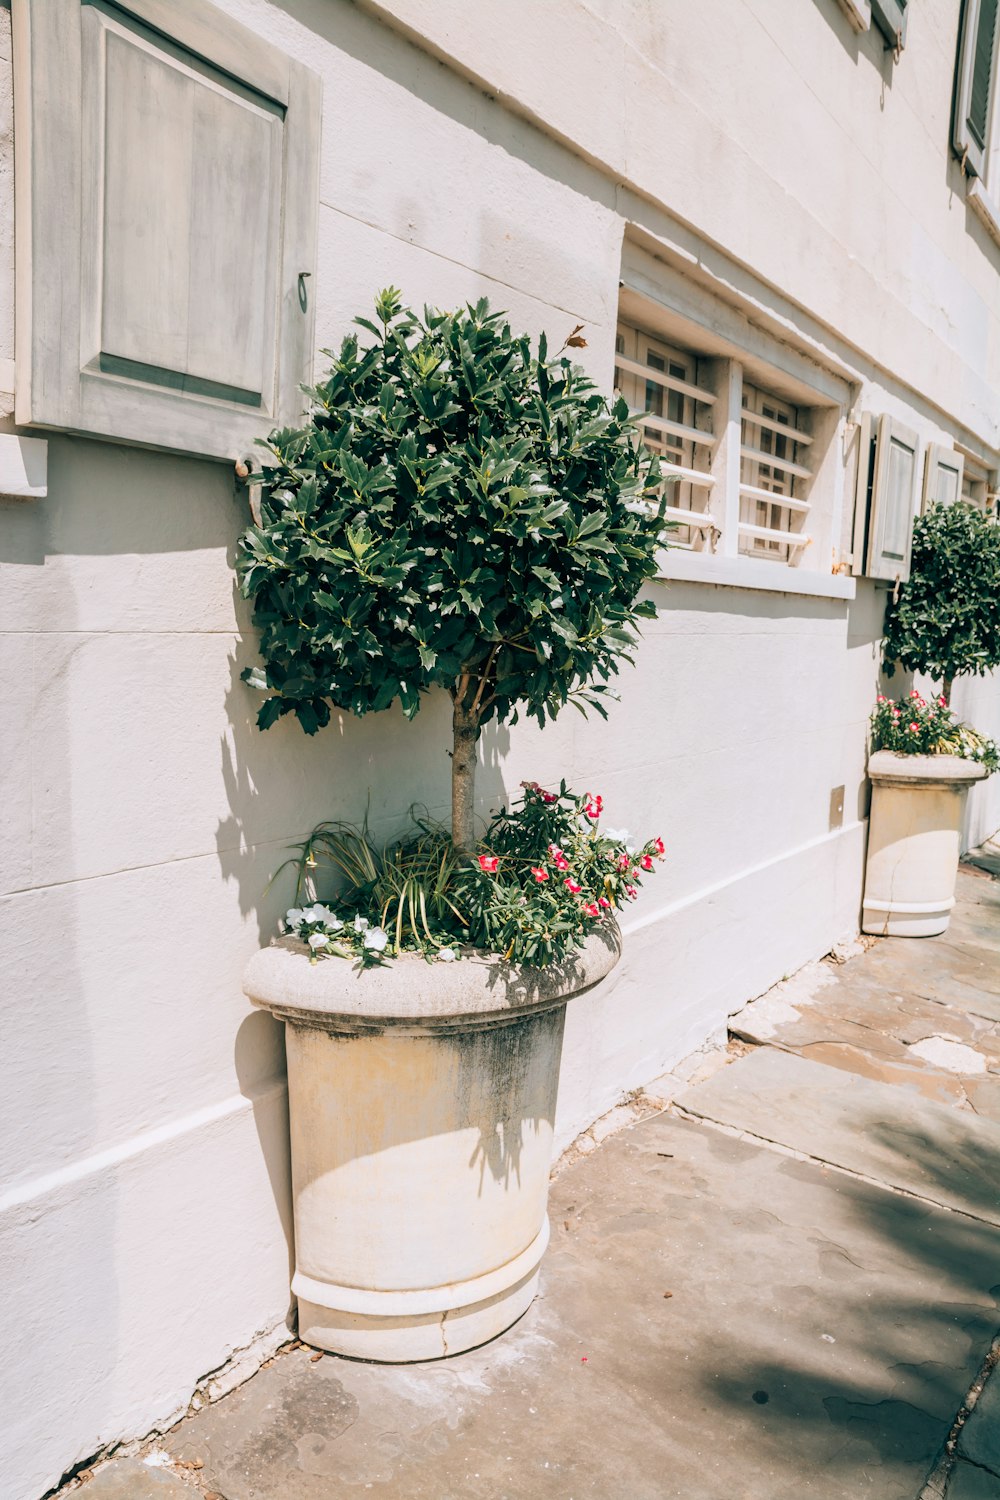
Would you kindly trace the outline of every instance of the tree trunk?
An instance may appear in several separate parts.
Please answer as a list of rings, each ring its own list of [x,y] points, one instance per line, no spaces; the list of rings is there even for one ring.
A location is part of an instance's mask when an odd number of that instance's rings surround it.
[[[951,704],[951,699],[954,676],[946,676],[943,681],[942,695],[946,704],[949,708]]]
[[[455,848],[464,853],[471,853],[475,842],[474,805],[475,776],[479,730],[478,714],[469,712],[459,697],[455,698],[453,718],[452,791],[452,841]]]

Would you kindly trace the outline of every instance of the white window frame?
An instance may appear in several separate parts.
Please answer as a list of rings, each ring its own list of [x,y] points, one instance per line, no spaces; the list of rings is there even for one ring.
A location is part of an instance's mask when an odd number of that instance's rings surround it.
[[[995,467],[991,467],[989,463],[964,448],[959,455],[963,458],[963,469],[960,499],[998,520],[998,504],[1000,500],[1000,475]]]
[[[967,203],[996,243],[1000,246],[1000,13],[995,30],[985,132],[981,143],[976,137],[969,119],[975,56],[975,45],[983,0],[964,0],[957,55],[952,132],[952,146],[965,176]]]

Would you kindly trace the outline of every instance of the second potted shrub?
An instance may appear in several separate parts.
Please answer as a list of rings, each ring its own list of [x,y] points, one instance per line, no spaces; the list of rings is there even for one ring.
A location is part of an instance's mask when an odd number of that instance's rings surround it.
[[[915,523],[911,575],[888,608],[883,653],[890,676],[897,666],[935,676],[942,684],[940,696],[928,701],[916,689],[896,703],[881,696],[873,713],[869,765],[872,793],[862,927],[869,934],[928,937],[946,931],[953,903],[968,789],[1000,767],[998,746],[970,726],[959,722],[950,705],[952,683],[961,675],[986,672],[1000,665],[1000,528],[995,521],[964,503],[948,506],[935,506]]]

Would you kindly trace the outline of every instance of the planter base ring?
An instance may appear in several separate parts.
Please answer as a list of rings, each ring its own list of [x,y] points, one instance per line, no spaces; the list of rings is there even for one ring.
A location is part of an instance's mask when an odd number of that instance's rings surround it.
[[[299,1299],[336,1312],[354,1313],[372,1317],[401,1317],[444,1313],[485,1301],[519,1283],[527,1273],[536,1270],[550,1239],[550,1225],[546,1215],[542,1228],[527,1248],[512,1260],[485,1274],[465,1280],[427,1289],[375,1290],[317,1280],[297,1270],[292,1281],[292,1291]]]

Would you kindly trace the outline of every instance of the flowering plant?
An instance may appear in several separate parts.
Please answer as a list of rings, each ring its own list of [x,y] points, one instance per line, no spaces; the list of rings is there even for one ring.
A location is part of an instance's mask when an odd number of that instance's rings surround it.
[[[370,966],[406,950],[419,952],[429,961],[453,961],[466,948],[502,953],[509,961],[542,965],[558,962],[580,947],[596,924],[636,898],[643,879],[666,853],[661,837],[637,843],[625,829],[600,828],[604,800],[598,795],[576,795],[562,782],[557,792],[526,782],[517,806],[497,812],[470,861],[456,856],[448,833],[420,823],[418,837],[378,851],[366,831],[322,823],[299,849],[297,899],[309,891],[313,901],[288,910],[285,929],[308,945],[314,958],[339,955]],[[324,863],[346,878],[335,904],[315,901],[316,872]]]
[[[1000,746],[957,718],[956,714],[949,708],[943,695],[931,701],[927,700],[914,688],[908,696],[897,701],[879,695],[871,719],[871,742],[873,751],[887,750],[902,754],[948,754],[982,763],[991,774],[1000,768]]]

